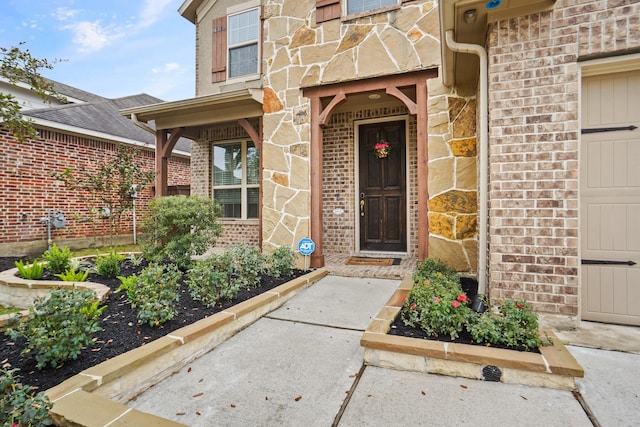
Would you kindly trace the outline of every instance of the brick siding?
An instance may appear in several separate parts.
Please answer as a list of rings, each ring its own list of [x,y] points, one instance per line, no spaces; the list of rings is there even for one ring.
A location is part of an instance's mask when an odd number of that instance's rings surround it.
[[[640,3],[627,1],[585,1],[559,0],[552,11],[490,24],[488,37],[490,112],[490,267],[491,299],[521,298],[533,303],[537,310],[572,315],[578,314],[579,256],[579,209],[578,188],[580,71],[578,61],[596,55],[640,48]]]
[[[88,196],[68,189],[60,182],[51,177],[51,173],[62,173],[66,168],[95,170],[98,163],[116,155],[117,144],[40,129],[40,140],[20,143],[5,130],[0,130],[0,218],[0,244],[8,244],[16,242],[46,241],[46,225],[39,221],[52,208],[61,209],[65,216],[66,228],[53,230],[53,240],[111,235],[107,222],[89,213]],[[190,162],[188,158],[172,157],[168,165],[169,175],[168,186],[190,185]],[[147,208],[148,201],[153,195],[151,186],[139,193],[137,203],[138,221]],[[136,159],[143,162],[146,170],[154,171],[154,152],[153,148],[140,151]],[[127,235],[132,234],[132,216],[127,214],[118,232]]]

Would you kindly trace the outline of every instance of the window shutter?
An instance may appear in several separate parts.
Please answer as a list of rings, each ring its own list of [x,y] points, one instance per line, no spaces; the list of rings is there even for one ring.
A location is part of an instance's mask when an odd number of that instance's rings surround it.
[[[218,82],[226,80],[227,54],[227,17],[224,16],[219,18],[214,19],[213,23],[212,46],[212,82]]]
[[[341,9],[340,0],[316,0],[316,23],[319,23],[327,21],[341,17]]]

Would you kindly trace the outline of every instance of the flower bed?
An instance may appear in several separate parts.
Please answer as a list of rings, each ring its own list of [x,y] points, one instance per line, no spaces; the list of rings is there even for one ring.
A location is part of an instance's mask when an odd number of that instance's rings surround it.
[[[398,336],[388,334],[392,324],[399,315],[406,300],[414,285],[414,278],[406,277],[387,303],[374,318],[361,338],[361,345],[365,348],[364,357],[365,364],[382,367],[494,381],[571,390],[575,388],[575,377],[584,377],[584,371],[552,331],[545,331],[552,341],[552,345],[540,347],[540,353],[527,352],[480,346]]]

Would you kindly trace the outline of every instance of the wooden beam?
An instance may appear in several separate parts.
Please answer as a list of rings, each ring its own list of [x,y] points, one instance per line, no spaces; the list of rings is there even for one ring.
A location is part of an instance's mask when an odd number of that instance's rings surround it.
[[[328,124],[332,116],[335,109],[341,104],[346,101],[346,97],[344,93],[341,92],[336,95],[322,112],[319,116],[318,120],[319,125],[324,127]]]
[[[323,226],[322,203],[323,194],[322,189],[322,161],[323,149],[322,145],[323,133],[320,123],[320,114],[322,107],[321,101],[319,97],[313,97],[310,99],[311,105],[311,110],[310,125],[311,123],[310,172],[311,206],[310,220],[311,238],[315,244],[315,251],[311,254],[310,267],[317,268],[323,267],[325,262],[323,251]]]
[[[389,87],[385,90],[387,94],[395,97],[405,104],[411,115],[416,115],[418,110],[417,104],[406,95],[402,92],[396,87]]]
[[[238,123],[247,133],[258,150],[261,150],[261,132],[255,129],[251,124],[246,118],[238,119]]]

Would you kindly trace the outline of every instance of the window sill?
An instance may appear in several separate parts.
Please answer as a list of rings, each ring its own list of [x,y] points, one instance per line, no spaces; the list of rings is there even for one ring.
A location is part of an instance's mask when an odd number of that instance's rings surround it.
[[[259,225],[259,219],[250,219],[230,218],[223,218],[219,219],[220,224],[235,225],[241,224],[246,225]]]
[[[344,16],[341,18],[341,22],[345,22],[357,19],[374,15],[388,12],[397,10],[401,8],[401,4],[396,4],[381,8],[354,14]]]

